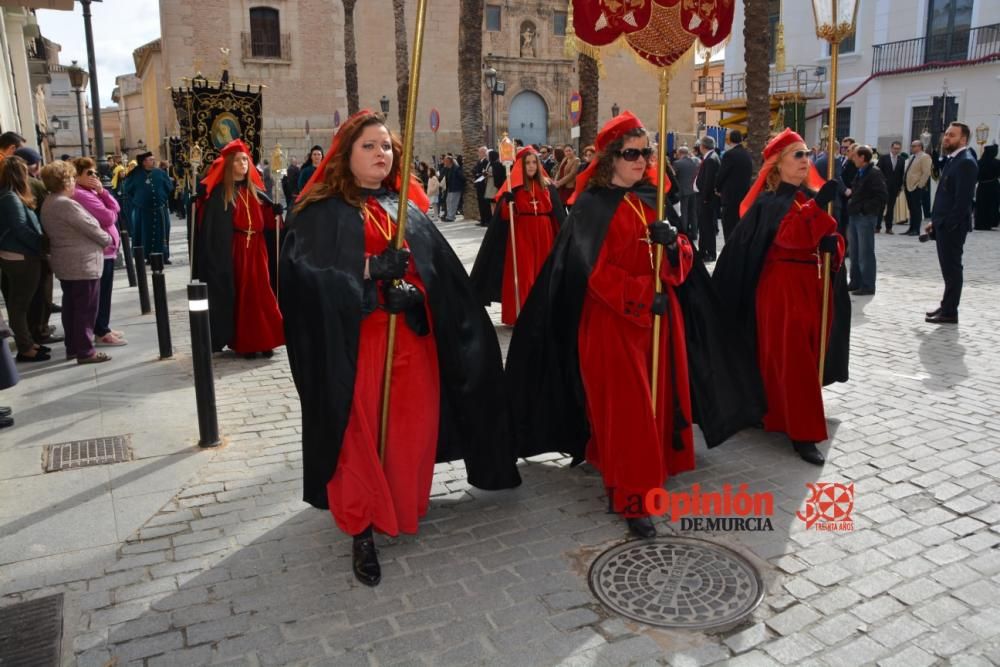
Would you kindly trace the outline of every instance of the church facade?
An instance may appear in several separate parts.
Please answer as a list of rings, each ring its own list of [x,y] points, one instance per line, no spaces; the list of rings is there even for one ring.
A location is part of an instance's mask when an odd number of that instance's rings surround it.
[[[344,59],[344,9],[340,0],[160,0],[162,70],[156,73],[161,95],[169,96],[168,85],[178,86],[198,70],[210,79],[217,79],[225,65],[235,83],[266,85],[263,97],[264,156],[278,143],[301,161],[313,143],[327,147],[338,124],[348,116]],[[566,55],[567,0],[486,0],[483,27],[483,68],[493,67],[506,86],[505,95],[494,96],[496,131],[527,141],[555,144],[571,142],[570,98],[579,88],[576,55]],[[415,138],[415,156],[428,160],[432,155],[461,149],[458,71],[459,0],[434,0],[428,8]],[[389,125],[399,132],[392,0],[365,0],[357,3],[354,16],[360,105],[377,110],[383,95],[390,100]],[[612,106],[633,111],[652,128],[657,118],[658,88],[656,72],[641,65],[624,49],[605,53],[599,95],[599,124],[610,118]],[[672,78],[669,121],[670,130],[694,135],[691,86],[693,55],[677,65]],[[484,130],[487,137],[491,126],[491,94],[481,78]],[[412,42],[417,1],[406,0],[407,39]],[[432,109],[441,119],[436,133],[431,127]],[[176,133],[176,119],[171,116],[164,124]]]

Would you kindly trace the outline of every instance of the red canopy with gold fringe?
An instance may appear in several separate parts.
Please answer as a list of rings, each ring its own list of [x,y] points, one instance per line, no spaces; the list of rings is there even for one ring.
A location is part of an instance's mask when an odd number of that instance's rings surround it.
[[[606,46],[621,38],[642,58],[657,67],[666,67],[674,63],[697,41],[708,49],[722,44],[730,35],[735,8],[735,0],[572,0],[573,24],[576,37],[585,44],[595,47]]]

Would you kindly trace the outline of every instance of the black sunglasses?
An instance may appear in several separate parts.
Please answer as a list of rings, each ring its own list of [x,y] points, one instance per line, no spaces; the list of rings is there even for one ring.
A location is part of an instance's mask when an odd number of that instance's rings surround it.
[[[640,156],[648,160],[654,153],[653,149],[649,147],[641,149],[632,148],[616,151],[616,156],[621,157],[624,161],[633,162],[639,159]]]
[[[792,153],[793,157],[796,159],[808,158],[812,158],[813,154],[814,154],[812,150],[799,150]]]

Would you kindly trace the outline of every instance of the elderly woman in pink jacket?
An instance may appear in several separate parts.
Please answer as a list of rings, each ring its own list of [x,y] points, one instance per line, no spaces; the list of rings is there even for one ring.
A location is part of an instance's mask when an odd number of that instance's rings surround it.
[[[76,359],[79,364],[99,363],[111,360],[109,355],[94,349],[93,328],[97,316],[100,278],[103,270],[104,250],[113,243],[112,237],[102,229],[98,221],[73,199],[75,192],[75,168],[70,162],[54,161],[41,170],[42,181],[49,192],[42,207],[42,226],[50,241],[50,262],[52,269],[62,288],[62,315],[67,359]]]
[[[97,220],[101,227],[112,239],[112,244],[106,247],[103,254],[103,267],[100,281],[98,310],[94,326],[94,342],[96,346],[119,346],[128,344],[122,332],[110,328],[110,313],[115,261],[120,244],[120,235],[116,224],[120,208],[116,199],[103,186],[96,170],[96,163],[90,157],[81,157],[72,161],[76,171],[76,183],[73,199]]]

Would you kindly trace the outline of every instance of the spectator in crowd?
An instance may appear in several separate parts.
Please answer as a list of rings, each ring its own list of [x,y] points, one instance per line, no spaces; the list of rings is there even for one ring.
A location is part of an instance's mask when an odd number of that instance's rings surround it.
[[[290,203],[294,201],[298,193],[298,180],[300,173],[300,169],[298,159],[293,157],[290,162],[285,174],[282,178],[281,183],[286,202]]]
[[[727,137],[731,146],[722,156],[716,184],[716,190],[720,197],[722,209],[722,223],[724,240],[728,240],[729,236],[740,218],[739,209],[742,202],[750,188],[753,169],[753,163],[751,155],[744,147],[742,133],[738,130],[732,130]]]
[[[312,177],[317,167],[322,161],[324,157],[324,150],[318,145],[314,145],[310,151],[309,158],[299,172],[297,187],[299,192],[303,190],[305,186]]]
[[[983,148],[983,154],[978,163],[978,179],[976,195],[975,220],[975,230],[987,230],[992,229],[1000,225],[1000,174],[1000,159],[998,159],[998,145],[994,143]]]
[[[952,122],[942,137],[941,150],[945,160],[935,198],[930,222],[925,231],[935,239],[940,268],[944,282],[944,292],[939,308],[926,314],[926,322],[937,324],[957,324],[959,306],[963,284],[962,256],[967,235],[970,230],[973,201],[978,173],[978,165],[968,146],[971,131],[966,123]]]
[[[120,238],[116,223],[120,209],[118,202],[103,186],[95,167],[94,161],[88,157],[81,157],[73,161],[76,172],[76,184],[73,197],[89,214],[97,220],[101,228],[112,238],[112,243],[103,249],[103,267],[101,272],[97,314],[94,325],[95,346],[120,346],[128,344],[122,332],[110,328],[110,315],[115,262],[120,244]]]
[[[7,389],[17,384],[19,378],[6,338],[14,335],[0,313],[0,390]],[[3,405],[0,409],[0,428],[6,428],[14,425],[14,421],[11,408]]]
[[[919,236],[923,217],[923,192],[928,185],[932,174],[933,166],[933,160],[925,150],[922,140],[913,140],[911,144],[911,153],[904,167],[903,189],[906,197],[909,215],[909,227],[906,236]]]
[[[892,228],[894,221],[899,222],[895,215],[897,199],[903,184],[905,167],[905,157],[901,155],[902,146],[900,141],[892,141],[888,155],[879,155],[876,164],[885,177],[888,195],[886,206],[876,225],[876,233],[881,232],[881,224],[884,219],[886,234],[893,234]]]
[[[60,307],[52,303],[53,297],[53,276],[46,251],[40,255],[40,274],[38,286],[29,308],[29,328],[36,343],[47,345],[53,343],[62,342],[63,338],[53,334],[54,327],[49,326],[50,315],[61,311]],[[22,158],[27,163],[29,178],[29,185],[35,200],[33,208],[37,217],[48,192],[39,177],[42,159],[40,154],[31,147],[23,146],[16,151],[15,155]],[[43,239],[43,250],[48,242]]]
[[[0,157],[4,158],[12,156],[18,148],[20,148],[25,142],[25,138],[13,131],[9,131],[0,134]]]
[[[848,208],[850,217],[848,226],[850,255],[850,273],[848,289],[858,296],[875,295],[876,271],[876,261],[874,245],[874,236],[879,214],[884,211],[888,197],[888,191],[885,177],[881,170],[872,166],[873,152],[869,146],[860,145],[853,148],[851,159],[856,168],[856,174],[848,193],[849,199]]]
[[[33,208],[35,201],[28,182],[28,171],[25,162],[20,157],[12,156],[0,160],[0,268],[5,278],[4,298],[17,348],[17,361],[36,362],[49,360],[49,348],[36,343],[29,326],[29,308],[38,287],[42,249],[42,229]]]
[[[678,194],[680,202],[681,232],[686,233],[691,241],[698,242],[697,198],[694,188],[694,182],[699,163],[690,153],[688,146],[680,146],[677,150],[678,158],[673,162],[673,166],[678,186]]]
[[[465,186],[465,177],[460,166],[452,155],[447,155],[444,161],[444,167],[442,171],[442,178],[445,182],[447,207],[443,221],[455,221],[458,210],[461,196]]]
[[[589,165],[596,155],[596,148],[592,145],[588,145],[583,150],[583,156],[578,169],[578,173],[582,173]]]
[[[102,229],[98,221],[72,198],[75,193],[75,169],[69,162],[55,161],[42,169],[42,179],[50,193],[45,202],[42,213],[43,226],[50,240],[52,268],[61,285],[63,295],[62,314],[67,359],[76,358],[78,364],[109,362],[110,356],[94,349],[93,329],[97,316],[99,304],[100,281],[104,263],[104,249],[114,243],[112,237]]]
[[[568,200],[575,190],[576,182],[576,177],[579,172],[580,160],[576,155],[572,145],[566,144],[563,149],[563,158],[556,169],[553,179],[561,201],[564,206],[568,207]]]
[[[718,231],[719,197],[716,191],[716,186],[718,174],[721,167],[721,161],[715,149],[715,141],[713,137],[706,135],[698,142],[703,156],[695,178],[695,189],[698,194],[698,201],[699,239],[698,244],[699,254],[704,261],[709,262],[716,260],[716,238]]]
[[[261,172],[264,185],[264,191],[269,200],[274,200],[274,181],[272,172],[268,159],[263,159],[263,166]]]
[[[486,190],[488,178],[487,172],[489,167],[488,150],[487,146],[481,146],[478,150],[478,160],[473,169],[473,175],[479,213],[479,223],[481,226],[489,221],[491,215],[490,202],[486,195]]]

